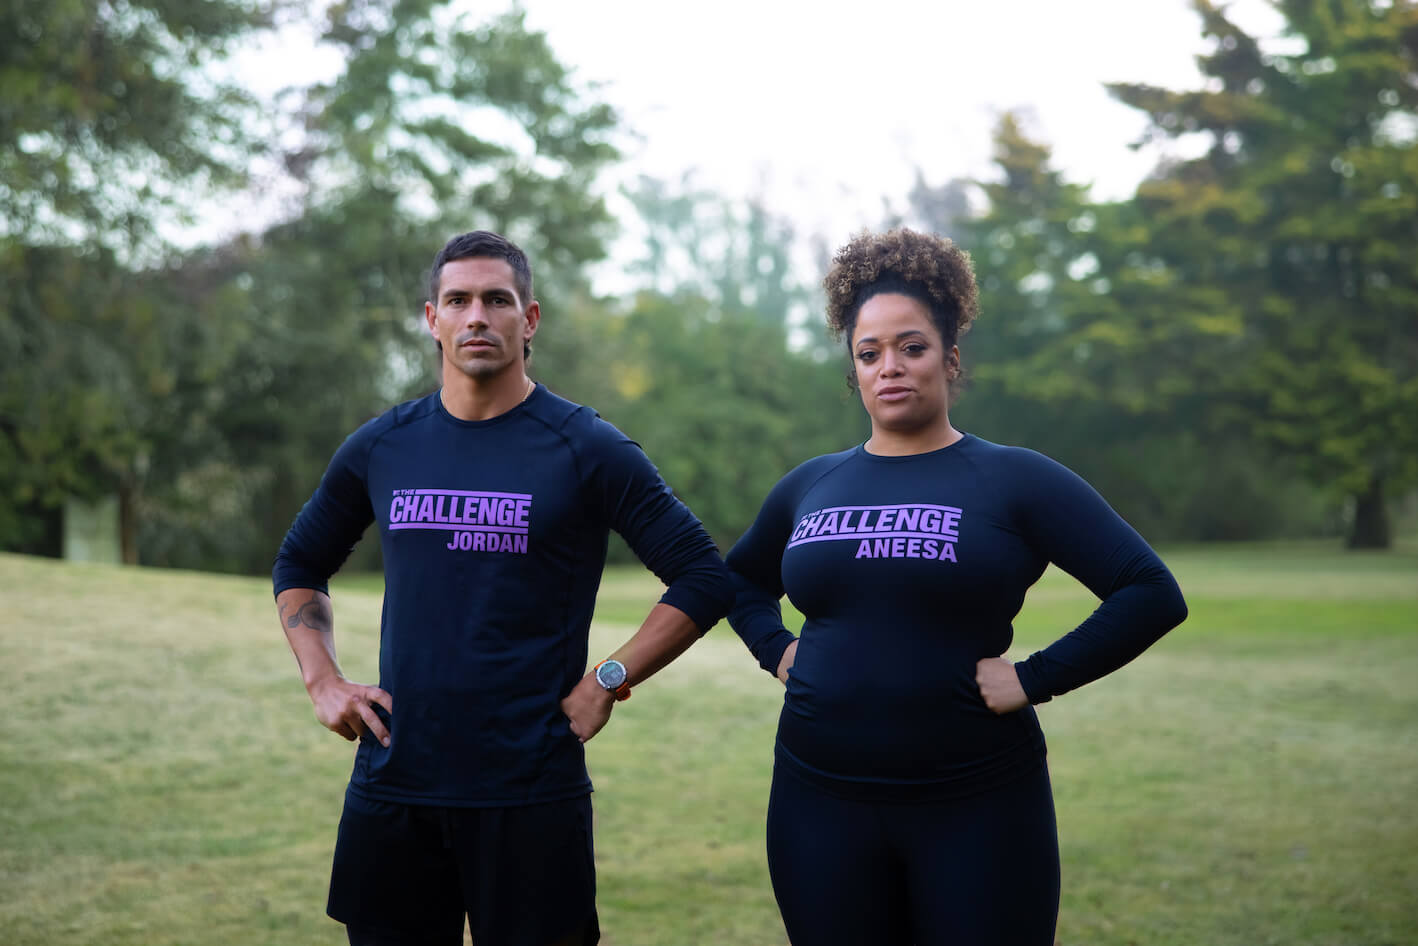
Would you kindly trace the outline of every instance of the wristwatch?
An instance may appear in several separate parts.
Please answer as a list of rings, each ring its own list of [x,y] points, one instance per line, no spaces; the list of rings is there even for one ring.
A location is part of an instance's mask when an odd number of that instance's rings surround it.
[[[631,691],[627,681],[627,671],[623,664],[614,659],[606,659],[596,665],[594,669],[595,678],[600,685],[615,696],[616,701],[622,701],[630,697]]]

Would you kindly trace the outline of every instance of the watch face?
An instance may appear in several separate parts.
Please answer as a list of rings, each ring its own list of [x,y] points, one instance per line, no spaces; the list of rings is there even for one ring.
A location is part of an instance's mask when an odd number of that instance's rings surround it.
[[[627,675],[626,670],[622,664],[615,660],[607,660],[598,667],[596,674],[598,682],[605,688],[609,690],[616,690],[625,683]]]

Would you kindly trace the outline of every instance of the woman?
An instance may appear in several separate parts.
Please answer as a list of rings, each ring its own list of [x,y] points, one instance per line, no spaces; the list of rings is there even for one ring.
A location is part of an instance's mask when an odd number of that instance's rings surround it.
[[[1059,899],[1058,842],[1042,732],[1032,707],[1118,669],[1184,619],[1186,606],[1171,574],[1144,541],[1080,477],[1038,453],[981,440],[952,426],[947,409],[961,370],[957,340],[977,315],[977,293],[968,255],[948,240],[900,229],[858,236],[838,252],[826,280],[829,327],[848,342],[851,374],[871,421],[871,437],[860,446],[805,462],[774,486],[753,525],[727,556],[739,589],[731,623],[763,667],[785,683],[767,825],[768,860],[775,893],[793,946],[925,944],[1052,946]],[[1003,658],[1024,594],[1051,562],[1074,576],[1102,600],[1091,616],[1048,648],[1015,665]],[[778,601],[784,593],[807,618],[798,639],[783,626]]]

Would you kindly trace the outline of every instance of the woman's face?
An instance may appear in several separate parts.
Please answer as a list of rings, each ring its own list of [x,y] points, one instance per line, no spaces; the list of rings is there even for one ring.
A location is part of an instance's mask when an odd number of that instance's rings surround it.
[[[945,345],[924,304],[909,296],[895,293],[879,293],[862,304],[851,336],[851,353],[863,403],[875,428],[902,434],[925,429],[941,422],[948,424],[947,410],[949,382],[959,373],[959,348]]]

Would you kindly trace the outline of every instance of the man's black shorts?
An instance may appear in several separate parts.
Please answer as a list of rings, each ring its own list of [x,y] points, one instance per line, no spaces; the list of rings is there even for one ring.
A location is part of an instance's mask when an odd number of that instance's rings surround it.
[[[357,930],[411,934],[424,942],[462,944],[465,914],[477,946],[543,946],[563,939],[579,928],[585,928],[584,946],[598,943],[590,796],[526,806],[494,808],[441,808],[374,801],[347,791],[336,845],[327,913],[350,928],[352,941]]]

